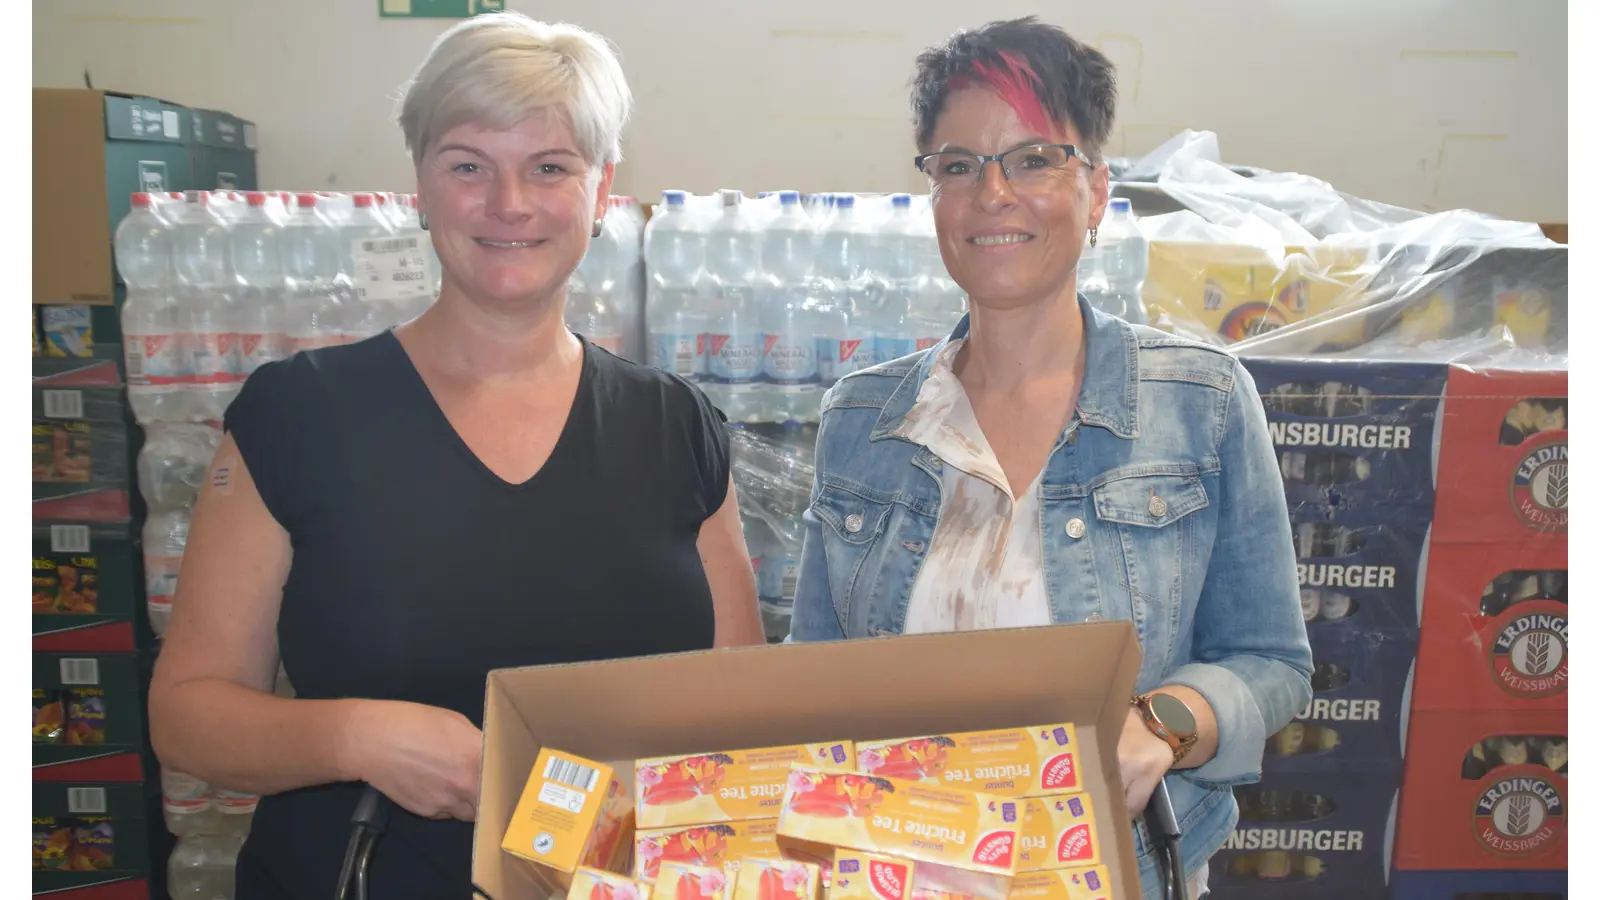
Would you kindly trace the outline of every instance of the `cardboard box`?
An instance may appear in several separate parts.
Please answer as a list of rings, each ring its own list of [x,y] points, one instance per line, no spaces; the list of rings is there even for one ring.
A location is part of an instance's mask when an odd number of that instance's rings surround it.
[[[1078,788],[1076,730],[1071,723],[1058,724],[919,737],[857,744],[858,768],[870,774],[934,784],[1014,798],[1036,796]]]
[[[195,188],[188,150],[183,143],[183,108],[155,99],[93,90],[33,88],[33,191],[49,201],[33,204],[33,304],[113,304],[114,285],[111,234],[129,209],[129,195],[139,191],[174,191]]]
[[[848,741],[739,750],[640,760],[635,767],[636,823],[641,830],[776,817],[780,809],[791,764],[796,763],[853,769],[855,764],[853,745]]]
[[[1104,866],[1096,866],[1019,874],[1013,884],[1008,900],[1113,900],[1109,870]]]
[[[1423,624],[1412,708],[1419,710],[1460,710],[1567,709],[1568,662],[1567,585],[1568,552],[1565,540],[1536,539],[1518,542],[1454,544],[1435,542],[1429,547],[1428,574],[1421,616]]]
[[[540,752],[500,846],[507,853],[533,864],[531,871],[552,886],[566,888],[580,866],[603,867],[614,863],[621,823],[630,810],[627,788],[614,778],[612,767],[547,747]]]
[[[1048,871],[1096,866],[1100,861],[1100,840],[1095,831],[1092,801],[1086,794],[1074,792],[1027,799],[1025,803],[1024,825],[1017,864],[1017,873]]]
[[[891,856],[841,848],[834,855],[828,900],[910,900],[915,878],[916,864],[910,860]]]
[[[33,651],[83,654],[134,652],[150,632],[138,601],[138,549],[131,525],[76,522],[36,522],[33,529],[32,595]]]
[[[1547,871],[1529,870],[1494,871],[1480,870],[1434,871],[1396,870],[1391,874],[1388,897],[1394,900],[1466,900],[1496,897],[1511,900],[1549,900],[1568,897],[1568,872],[1564,869]]]
[[[1415,631],[1418,626],[1418,607],[1431,522],[1420,509],[1402,507],[1385,511],[1382,507],[1340,509],[1318,504],[1302,504],[1289,507],[1303,612],[1308,630],[1395,629]]]
[[[685,862],[704,867],[727,867],[738,861],[755,858],[778,858],[780,854],[776,838],[778,819],[767,819],[663,829],[641,830],[635,834],[633,874],[636,880],[652,884],[657,877],[662,863],[670,861]]]
[[[660,862],[652,895],[660,900],[731,900],[731,884],[727,873],[722,868],[696,865],[677,861]]]
[[[1133,623],[1121,621],[796,645],[776,645],[580,664],[498,670],[489,675],[486,692],[483,778],[474,845],[473,881],[499,899],[531,895],[540,889],[521,862],[501,852],[500,843],[520,790],[543,745],[558,746],[593,759],[616,761],[694,752],[705,746],[781,746],[848,734],[862,742],[906,735],[1001,728],[1029,722],[1075,722],[1078,730],[1080,777],[1092,799],[1115,894],[1138,896],[1138,871],[1115,752],[1141,660]],[[963,665],[936,665],[929,661],[958,659]]]
[[[821,886],[821,872],[817,865],[796,860],[748,858],[737,861],[737,873],[733,880],[732,900],[816,900]]]
[[[1016,871],[1019,841],[1023,825],[1022,804],[1017,800],[955,788],[863,774],[833,772],[796,765],[791,773],[778,828],[779,847],[804,858],[827,858],[835,846],[884,853],[961,870],[979,876],[968,895],[1003,898]]]
[[[1537,539],[1565,545],[1567,522],[1567,371],[1536,372],[1472,371],[1453,367],[1448,380],[1439,461],[1440,480],[1436,505],[1435,539],[1453,543],[1522,542]]]
[[[1335,777],[1345,771],[1358,771],[1370,764],[1397,764],[1402,757],[1401,733],[1407,687],[1417,660],[1418,633],[1411,629],[1364,629],[1357,627],[1330,627],[1308,630],[1313,656],[1312,699],[1290,724],[1269,739],[1262,765],[1267,774],[1319,772]]]
[[[72,898],[78,890],[99,900],[144,900],[150,896],[150,831],[143,786],[132,784],[34,783],[32,801],[33,849],[32,891]]]
[[[1398,819],[1394,859],[1396,869],[1452,870],[1551,869],[1567,866],[1567,714],[1565,710],[1471,711],[1413,711],[1407,733],[1407,759]]]
[[[33,777],[34,781],[103,782],[140,782],[144,780],[145,706],[151,660],[130,654],[35,654],[33,661],[34,726],[33,731]]]
[[[1278,453],[1286,496],[1291,505],[1309,502],[1335,506],[1417,506],[1421,516],[1430,515],[1434,502],[1434,459],[1447,370],[1445,365],[1365,361],[1244,358],[1267,410],[1269,430]]]
[[[567,891],[567,900],[651,900],[651,888],[625,876],[581,865],[571,876],[571,884]]]
[[[1388,868],[1387,833],[1400,785],[1400,768],[1393,764],[1382,766],[1375,764],[1330,777],[1325,773],[1282,774],[1264,777],[1260,784],[1234,788],[1240,805],[1240,822],[1211,863],[1208,878],[1212,891],[1277,887],[1280,896],[1298,896],[1302,887],[1311,890],[1356,892],[1384,882]]]
[[[256,166],[256,130],[254,124],[222,111],[198,109],[190,111],[190,129],[187,139],[199,189],[252,191],[258,189]]]

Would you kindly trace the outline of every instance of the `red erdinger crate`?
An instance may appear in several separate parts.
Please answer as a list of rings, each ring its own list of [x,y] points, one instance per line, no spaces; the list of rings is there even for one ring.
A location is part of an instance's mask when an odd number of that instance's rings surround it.
[[[1500,870],[1505,869],[1565,869],[1567,865],[1567,724],[1565,711],[1534,711],[1475,713],[1415,711],[1410,722],[1394,856],[1396,869]]]
[[[1565,542],[1567,526],[1567,372],[1469,371],[1452,367],[1447,384],[1438,463],[1438,483],[1433,540],[1451,542],[1519,541],[1534,538]]]
[[[1567,547],[1564,540],[1485,544],[1431,544],[1429,549],[1412,709],[1418,710],[1464,710],[1568,709]]]

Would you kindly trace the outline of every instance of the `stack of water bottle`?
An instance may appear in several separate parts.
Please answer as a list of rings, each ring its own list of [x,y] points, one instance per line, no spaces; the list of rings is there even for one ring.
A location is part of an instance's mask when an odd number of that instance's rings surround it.
[[[644,317],[645,307],[645,269],[642,247],[645,217],[638,200],[632,196],[611,195],[601,235],[591,240],[587,253],[569,282],[565,318],[570,329],[619,356],[637,362],[646,361]]]

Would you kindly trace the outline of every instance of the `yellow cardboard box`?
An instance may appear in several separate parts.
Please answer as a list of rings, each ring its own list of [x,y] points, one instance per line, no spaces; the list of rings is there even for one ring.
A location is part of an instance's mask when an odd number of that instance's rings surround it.
[[[540,751],[500,845],[505,852],[536,865],[540,879],[562,888],[570,884],[574,871],[587,864],[598,868],[614,863],[621,834],[627,830],[626,819],[631,811],[625,788],[615,779],[610,766],[546,747]]]
[[[691,863],[675,861],[665,861],[660,863],[654,886],[654,896],[660,900],[730,900],[731,888],[730,879],[722,868],[696,865]]]
[[[1027,799],[1018,865],[1018,873],[1074,868],[1097,865],[1100,861],[1100,842],[1095,829],[1093,804],[1087,794],[1075,792]]]
[[[1102,866],[1021,874],[1013,882],[1009,900],[1114,900],[1109,868]]]
[[[638,827],[652,829],[776,817],[781,806],[788,772],[793,763],[848,769],[855,768],[854,748],[850,742],[825,743],[742,750],[640,760],[635,767],[636,820]]]
[[[1074,725],[1067,723],[1029,727],[938,735],[856,744],[857,767],[868,774],[948,786],[1006,797],[1024,797],[1080,789],[1077,755],[1078,739]]]
[[[625,876],[589,867],[579,867],[573,874],[567,894],[567,900],[650,900],[651,889]]]
[[[917,866],[912,860],[864,851],[840,848],[834,854],[828,900],[909,900]]]
[[[745,858],[738,861],[732,900],[817,900],[821,882],[819,866],[809,863],[784,859]]]
[[[634,845],[634,877],[641,882],[653,883],[658,876],[661,863],[669,861],[684,862],[705,867],[726,867],[728,862],[756,858],[779,858],[780,854],[776,839],[778,819],[767,819],[663,829],[640,830],[636,833]]]

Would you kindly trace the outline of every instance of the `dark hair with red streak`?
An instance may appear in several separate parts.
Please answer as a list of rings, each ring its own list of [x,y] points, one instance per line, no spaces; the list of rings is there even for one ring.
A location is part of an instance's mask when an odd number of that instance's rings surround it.
[[[1117,94],[1114,64],[1101,52],[1077,40],[1059,28],[1030,17],[988,23],[976,29],[955,32],[944,44],[929,48],[918,56],[912,85],[911,108],[917,146],[924,151],[930,150],[931,137],[950,92],[978,83],[994,91],[1014,109],[1025,124],[1045,134],[1072,124],[1087,146],[1080,148],[1097,163],[1114,121]]]

